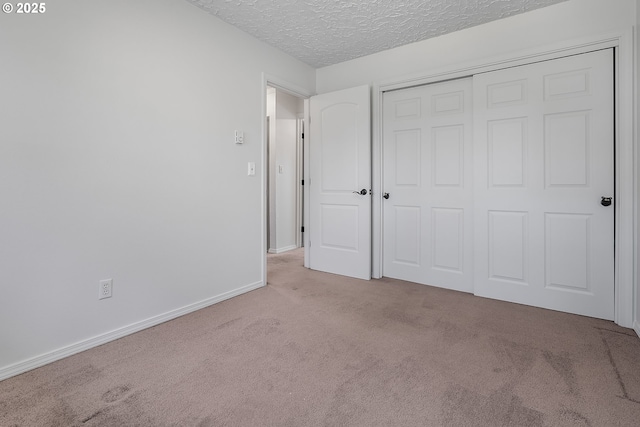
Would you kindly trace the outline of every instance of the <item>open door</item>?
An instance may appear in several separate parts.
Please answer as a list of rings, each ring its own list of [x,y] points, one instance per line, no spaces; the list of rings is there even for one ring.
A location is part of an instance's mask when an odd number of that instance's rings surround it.
[[[354,88],[315,96],[310,99],[311,120],[310,125],[310,211],[309,265],[312,269],[369,280],[371,276],[371,163],[370,122],[370,91],[368,85]]]

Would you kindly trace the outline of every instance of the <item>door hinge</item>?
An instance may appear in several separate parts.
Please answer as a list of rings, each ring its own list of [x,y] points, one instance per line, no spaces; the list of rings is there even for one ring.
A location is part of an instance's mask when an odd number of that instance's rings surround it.
[[[301,185],[304,186],[304,180],[301,180]]]
[[[301,228],[301,232],[304,232],[305,230],[303,225]]]
[[[301,138],[304,139],[304,133],[305,132],[301,133]]]

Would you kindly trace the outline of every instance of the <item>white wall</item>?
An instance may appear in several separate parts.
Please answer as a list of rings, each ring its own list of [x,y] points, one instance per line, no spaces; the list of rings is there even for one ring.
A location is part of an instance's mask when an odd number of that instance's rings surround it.
[[[315,84],[315,70],[233,28],[182,0],[66,0],[49,3],[43,15],[1,14],[0,25],[0,291],[0,379],[64,353],[75,342],[81,344],[120,328],[176,314],[180,308],[191,308],[263,284],[262,169],[263,71],[312,92]],[[113,299],[97,301],[99,279],[114,279]],[[234,129],[245,131],[245,145],[234,145]],[[247,176],[248,161],[257,162],[256,176]]]
[[[322,93],[386,80],[476,61],[547,45],[588,35],[597,35],[631,27],[636,21],[635,4],[637,0],[569,0],[569,1],[424,41],[396,48],[353,60],[322,68],[317,70],[317,92]]]

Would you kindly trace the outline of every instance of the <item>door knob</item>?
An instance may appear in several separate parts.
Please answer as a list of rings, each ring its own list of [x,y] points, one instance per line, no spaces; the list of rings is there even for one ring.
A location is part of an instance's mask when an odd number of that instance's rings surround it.
[[[384,199],[389,199],[389,193],[384,193],[383,196]]]
[[[612,202],[612,197],[601,197],[601,205],[607,207],[605,206],[610,206]]]
[[[367,190],[365,189],[363,189],[359,191],[353,191],[354,194],[365,195],[367,194]]]

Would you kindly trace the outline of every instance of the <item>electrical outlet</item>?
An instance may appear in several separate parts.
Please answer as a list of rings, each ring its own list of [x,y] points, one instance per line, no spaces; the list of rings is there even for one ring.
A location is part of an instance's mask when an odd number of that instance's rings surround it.
[[[101,280],[99,284],[99,299],[103,299],[112,297],[113,279],[107,279],[105,280]]]

